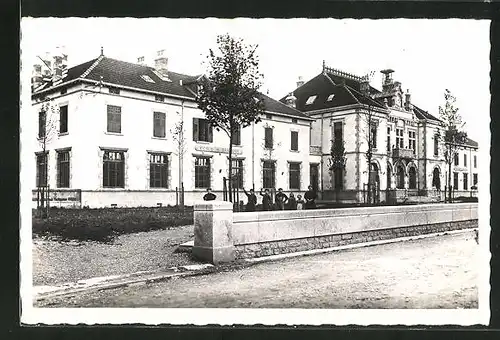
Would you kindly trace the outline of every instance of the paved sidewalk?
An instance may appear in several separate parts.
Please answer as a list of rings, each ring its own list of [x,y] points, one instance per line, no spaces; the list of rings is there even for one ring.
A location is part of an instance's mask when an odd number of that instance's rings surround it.
[[[50,297],[37,302],[38,307],[173,307],[297,308],[477,308],[477,251],[479,247],[475,241],[473,229],[464,232],[404,242],[378,245],[311,256],[284,259],[280,261],[260,263],[247,268],[216,272],[210,275],[183,277],[176,276],[169,280],[137,286],[133,285],[99,291],[85,292],[69,296]]]

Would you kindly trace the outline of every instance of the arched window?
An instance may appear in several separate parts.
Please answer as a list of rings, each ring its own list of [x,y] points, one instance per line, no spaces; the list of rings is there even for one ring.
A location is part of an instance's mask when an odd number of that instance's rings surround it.
[[[390,165],[387,165],[387,189],[390,189],[391,187],[392,172],[391,169]]]
[[[411,167],[409,170],[409,189],[415,189],[417,188],[416,183],[416,171],[415,167]]]
[[[397,178],[397,188],[400,189],[404,189],[404,179],[405,173],[404,175],[404,170],[403,166],[399,165],[398,165],[396,174]]]
[[[432,186],[436,188],[438,190],[440,190],[441,186],[440,181],[440,172],[438,168],[435,168],[433,171],[433,173]]]

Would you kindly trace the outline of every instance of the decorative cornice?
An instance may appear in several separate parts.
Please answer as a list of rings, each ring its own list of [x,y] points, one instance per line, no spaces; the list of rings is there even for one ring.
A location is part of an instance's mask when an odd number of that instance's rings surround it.
[[[364,77],[360,77],[350,73],[346,72],[333,68],[326,66],[324,62],[323,65],[323,72],[329,73],[334,75],[353,80],[360,82],[364,81]]]

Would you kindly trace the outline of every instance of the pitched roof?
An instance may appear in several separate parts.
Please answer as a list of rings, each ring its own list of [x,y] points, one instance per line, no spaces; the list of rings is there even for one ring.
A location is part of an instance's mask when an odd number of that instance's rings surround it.
[[[478,148],[478,142],[475,141],[467,137],[466,142],[464,144],[468,146]]]
[[[414,105],[413,104],[413,109],[416,116],[420,119],[429,119],[438,121],[442,121],[440,119],[425,111],[418,107]]]
[[[53,85],[61,85],[78,79],[95,81],[97,82],[101,81],[108,84],[127,87],[139,90],[156,92],[168,95],[181,96],[192,100],[196,100],[196,83],[201,76],[197,75],[193,76],[169,71],[166,74],[169,80],[165,80],[160,77],[153,67],[127,62],[103,56],[96,58],[68,69],[67,75],[63,78],[60,84],[49,81],[46,85],[35,92],[34,95],[42,91],[50,90]],[[266,111],[292,116],[299,118],[311,119],[301,112],[263,94],[261,94],[264,101]],[[148,76],[153,82],[147,81],[141,77]]]

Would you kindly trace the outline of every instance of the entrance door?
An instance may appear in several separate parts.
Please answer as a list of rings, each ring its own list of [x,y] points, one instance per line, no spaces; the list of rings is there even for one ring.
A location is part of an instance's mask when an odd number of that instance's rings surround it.
[[[310,164],[310,185],[312,185],[314,191],[318,192],[319,181],[319,177],[318,164]]]

